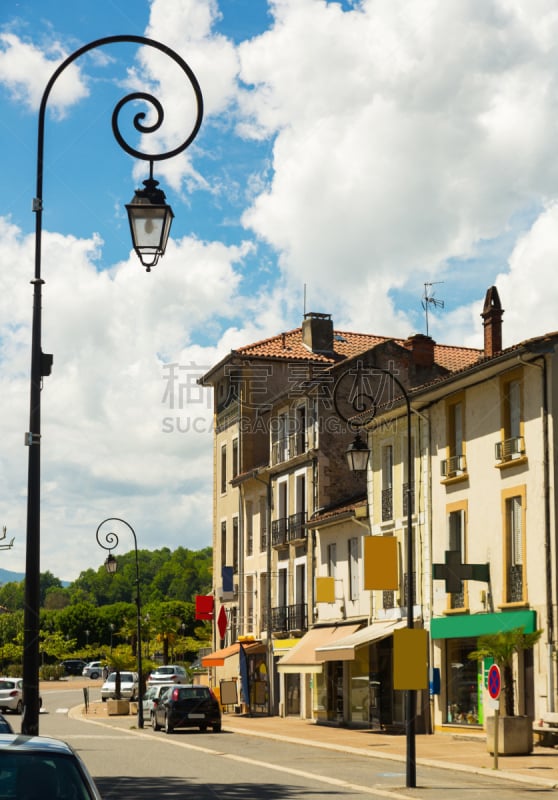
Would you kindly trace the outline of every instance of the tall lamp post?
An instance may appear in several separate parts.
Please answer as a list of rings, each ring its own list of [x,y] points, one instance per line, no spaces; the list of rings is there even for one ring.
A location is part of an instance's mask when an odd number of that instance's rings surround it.
[[[30,403],[29,431],[25,434],[25,444],[29,447],[25,587],[23,676],[24,704],[21,726],[22,733],[32,735],[39,734],[39,621],[40,599],[40,491],[41,401],[42,379],[51,373],[53,355],[43,353],[41,339],[42,280],[41,273],[44,149],[44,134],[47,103],[54,84],[63,71],[80,56],[98,47],[120,43],[129,43],[150,46],[166,54],[182,69],[191,85],[195,97],[196,113],[194,124],[188,137],[175,149],[159,154],[144,153],[130,146],[122,136],[117,118],[124,105],[130,102],[143,101],[156,111],[156,121],[151,125],[144,124],[145,112],[137,113],[133,120],[134,129],[141,134],[153,133],[161,127],[164,116],[162,105],[153,95],[143,92],[134,92],[121,99],[114,109],[112,117],[113,134],[122,148],[132,156],[149,162],[149,177],[144,183],[144,189],[137,191],[127,208],[134,247],[147,271],[151,270],[165,250],[173,216],[172,209],[165,202],[165,196],[153,177],[153,163],[179,154],[190,145],[199,131],[203,114],[203,100],[198,81],[188,64],[175,52],[163,44],[141,36],[123,35],[98,39],[78,49],[61,63],[48,81],[41,100],[38,123],[36,194],[32,204],[35,215],[35,260],[31,354]]]
[[[414,601],[414,542],[412,522],[413,495],[412,476],[412,444],[411,437],[412,427],[411,423],[412,415],[410,397],[404,386],[392,371],[375,366],[369,369],[372,376],[379,374],[389,377],[399,389],[406,405],[407,437],[407,486],[406,490],[407,512],[406,559],[407,579],[407,629],[413,629],[414,625],[413,609]],[[416,788],[416,689],[406,689],[406,718],[405,722],[406,738],[406,787]],[[351,373],[356,378],[357,384],[348,395],[355,414],[362,414],[368,412],[366,416],[367,422],[376,414],[377,404],[375,397],[364,390],[366,386],[362,379],[362,365],[358,365],[356,373]],[[351,471],[363,471],[367,469],[371,452],[358,430],[354,440],[348,447],[346,453],[348,465]],[[367,423],[360,424],[348,419],[340,409],[338,383],[334,396],[336,408],[341,417],[358,428]]]
[[[140,579],[137,540],[136,533],[129,523],[120,518],[106,518],[97,528],[96,537],[98,544],[109,553],[105,561],[105,568],[109,574],[116,574],[118,565],[117,561],[111,551],[119,545],[119,535],[113,530],[101,530],[107,523],[120,523],[128,528],[132,535],[134,542],[136,577],[135,583],[136,587],[136,595],[135,600],[136,604],[137,624],[136,634],[137,638],[136,648],[138,679],[139,684],[138,689],[139,694],[138,703],[138,728],[144,728],[143,705],[143,676],[142,653],[141,619]]]

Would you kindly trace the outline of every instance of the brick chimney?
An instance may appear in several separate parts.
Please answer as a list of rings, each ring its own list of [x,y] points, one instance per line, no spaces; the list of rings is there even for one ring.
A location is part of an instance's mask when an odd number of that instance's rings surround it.
[[[423,334],[414,334],[405,341],[404,346],[411,352],[412,360],[415,366],[424,367],[432,367],[434,364],[434,348],[435,342],[431,337]]]
[[[482,315],[484,330],[484,355],[489,358],[502,351],[502,321],[503,311],[497,289],[494,285],[487,290]]]
[[[303,344],[313,352],[320,353],[333,353],[333,323],[330,315],[321,313],[310,312],[304,315],[304,319],[302,325],[302,338]]]

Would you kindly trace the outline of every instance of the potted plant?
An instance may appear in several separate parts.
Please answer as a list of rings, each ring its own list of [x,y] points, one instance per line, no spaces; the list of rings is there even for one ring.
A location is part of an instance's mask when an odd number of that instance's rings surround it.
[[[121,671],[126,670],[130,668],[131,659],[130,655],[125,648],[123,649],[114,649],[108,660],[109,669],[115,673],[114,690],[114,697],[107,700],[107,712],[109,716],[116,715],[126,715],[130,713],[130,701],[121,697]]]
[[[533,746],[532,720],[529,716],[515,714],[515,699],[513,669],[514,656],[533,647],[541,637],[543,631],[539,630],[526,634],[521,627],[479,637],[477,650],[469,654],[470,659],[481,661],[490,657],[501,670],[502,684],[503,713],[498,719],[498,750],[500,755],[514,755],[531,753]],[[494,716],[488,716],[486,720],[487,742],[489,752],[494,753]]]

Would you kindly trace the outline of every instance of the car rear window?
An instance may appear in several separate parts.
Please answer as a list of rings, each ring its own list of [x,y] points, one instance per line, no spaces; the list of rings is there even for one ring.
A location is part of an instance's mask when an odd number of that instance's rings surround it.
[[[181,700],[200,699],[207,699],[211,696],[209,690],[205,687],[182,687],[182,688],[175,690],[177,695],[177,699]]]

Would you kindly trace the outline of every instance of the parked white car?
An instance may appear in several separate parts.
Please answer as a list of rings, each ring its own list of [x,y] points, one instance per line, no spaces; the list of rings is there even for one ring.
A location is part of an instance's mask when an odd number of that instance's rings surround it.
[[[187,684],[189,681],[188,675],[184,667],[177,665],[163,665],[165,666],[160,666],[151,673],[147,680],[147,686],[151,686],[155,684],[162,683]]]
[[[88,677],[92,679],[97,679],[102,676],[103,666],[103,662],[99,661],[92,661],[87,664],[83,669],[82,674],[83,677]]]
[[[0,709],[2,712],[11,711],[20,715],[23,707],[23,683],[22,679],[6,677],[0,678]]]
[[[20,714],[23,707],[23,678],[0,677],[0,711],[4,712],[9,711]],[[39,696],[39,704],[42,709],[42,698]]]
[[[139,690],[138,673],[126,671],[120,671],[120,694],[122,699],[134,700],[138,698]],[[103,702],[116,697],[116,682],[117,672],[115,671],[109,675],[107,679],[101,687],[101,698]]]

